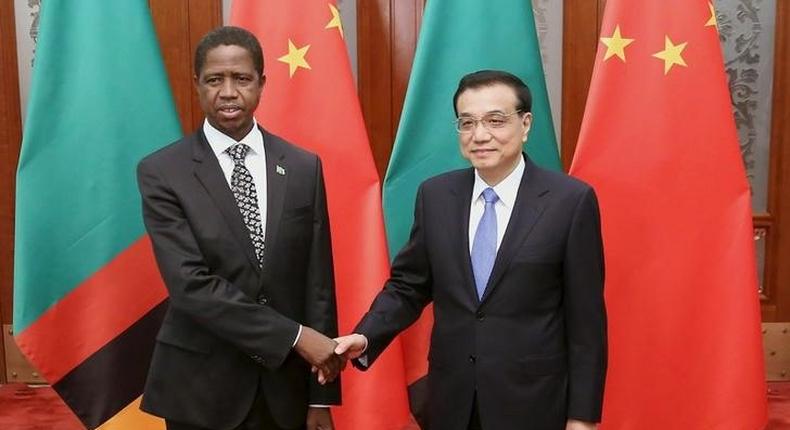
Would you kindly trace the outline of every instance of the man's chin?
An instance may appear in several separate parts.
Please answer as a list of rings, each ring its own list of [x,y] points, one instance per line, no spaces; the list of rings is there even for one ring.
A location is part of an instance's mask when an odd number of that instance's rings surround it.
[[[235,121],[233,122],[223,122],[219,124],[218,130],[227,135],[236,138],[236,140],[239,140],[245,136],[249,131],[251,124],[243,124],[239,121]]]

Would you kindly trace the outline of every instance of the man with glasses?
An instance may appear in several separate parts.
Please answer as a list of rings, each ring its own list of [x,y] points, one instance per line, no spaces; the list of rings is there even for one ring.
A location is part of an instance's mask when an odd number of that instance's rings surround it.
[[[592,188],[577,179],[539,168],[522,151],[532,122],[530,89],[517,77],[506,72],[485,70],[463,76],[454,97],[460,151],[473,167],[439,175],[424,182],[418,190],[410,239],[394,260],[390,278],[352,334],[339,338],[336,353],[343,354],[362,370],[368,369],[394,337],[417,319],[426,305],[433,302],[434,320],[429,357],[428,404],[431,430],[483,429],[488,430],[550,430],[593,429],[600,420],[606,367],[606,320],[603,296],[604,264],[597,199]]]

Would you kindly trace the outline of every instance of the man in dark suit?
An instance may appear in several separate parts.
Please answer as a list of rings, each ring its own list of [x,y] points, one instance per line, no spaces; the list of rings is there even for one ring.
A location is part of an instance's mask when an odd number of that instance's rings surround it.
[[[332,420],[327,406],[340,403],[339,380],[334,380],[344,362],[334,352],[337,323],[329,224],[320,159],[257,126],[253,116],[265,82],[261,47],[254,35],[240,28],[222,27],[207,34],[196,48],[194,82],[206,119],[200,130],[146,157],[138,166],[138,182],[143,201],[144,221],[154,247],[156,259],[169,293],[170,305],[157,339],[141,409],[165,418],[168,430],[229,429],[332,429]],[[311,366],[321,370],[320,381],[311,376]]]
[[[461,78],[454,100],[461,153],[474,167],[446,173],[425,181],[418,190],[410,239],[394,260],[390,278],[352,334],[338,339],[336,352],[355,359],[354,365],[365,370],[397,335],[416,320],[426,305],[433,302],[434,321],[429,355],[428,398],[430,429],[541,430],[592,429],[600,419],[606,367],[606,321],[603,297],[604,267],[597,198],[591,187],[569,176],[539,168],[521,151],[532,122],[530,91],[518,77],[501,71],[479,71]]]

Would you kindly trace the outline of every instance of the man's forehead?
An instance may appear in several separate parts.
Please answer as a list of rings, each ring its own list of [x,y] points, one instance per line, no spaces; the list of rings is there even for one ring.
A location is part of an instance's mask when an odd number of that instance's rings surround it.
[[[491,85],[466,89],[459,96],[457,104],[459,115],[477,115],[489,113],[497,113],[508,112],[514,110],[518,104],[518,100],[514,90],[508,86],[503,84],[495,84]]]
[[[221,45],[208,51],[206,55],[205,61],[202,67],[202,74],[208,71],[217,72],[229,71],[246,72],[254,72],[255,68],[253,58],[246,49],[232,45]]]

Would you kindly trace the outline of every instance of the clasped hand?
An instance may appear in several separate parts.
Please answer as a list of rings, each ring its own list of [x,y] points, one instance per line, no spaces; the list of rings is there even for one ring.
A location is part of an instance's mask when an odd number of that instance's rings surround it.
[[[303,332],[295,348],[302,357],[311,364],[313,373],[317,373],[318,383],[323,384],[334,381],[338,375],[346,366],[348,360],[355,359],[362,355],[367,347],[367,339],[359,334],[352,334],[336,338],[332,340],[308,327],[303,327]]]
[[[346,366],[346,359],[342,356],[335,353],[337,342],[313,329],[307,326],[303,326],[302,332],[294,348],[296,352],[306,360],[312,367],[313,373],[317,373],[318,381],[322,385],[335,380],[340,372]]]

